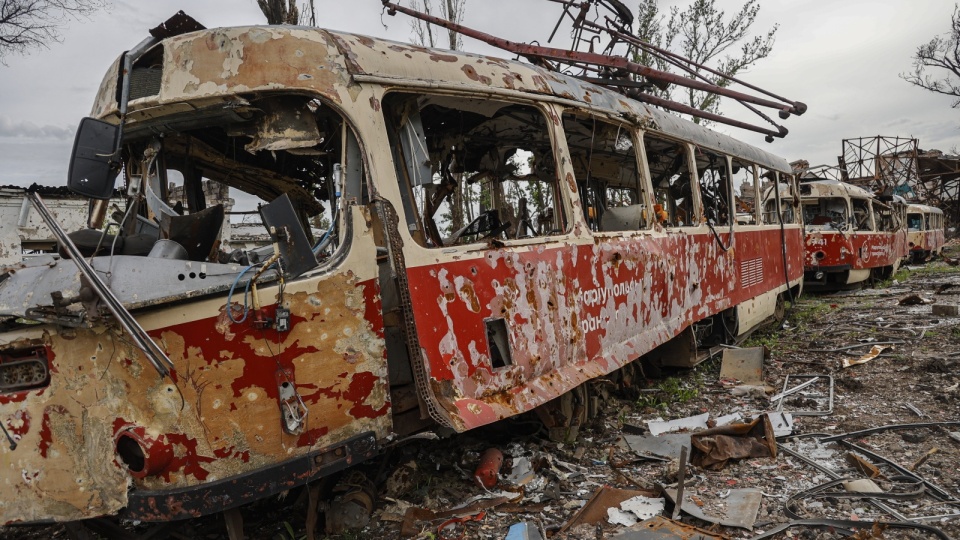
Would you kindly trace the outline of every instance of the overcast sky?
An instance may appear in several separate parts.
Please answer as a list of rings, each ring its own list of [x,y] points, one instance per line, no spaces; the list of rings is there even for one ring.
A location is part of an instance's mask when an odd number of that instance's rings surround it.
[[[813,164],[836,164],[842,139],[880,135],[918,137],[922,149],[950,150],[960,146],[958,111],[950,108],[951,100],[909,85],[897,75],[910,69],[914,49],[936,34],[948,32],[953,1],[861,0],[763,0],[755,34],[780,24],[773,52],[742,77],[747,81],[791,99],[806,102],[810,111],[785,123],[791,134],[768,145],[760,135],[729,128],[718,129],[791,160],[805,158]],[[0,185],[63,184],[75,126],[90,111],[96,89],[114,58],[146,37],[149,30],[181,8],[207,27],[259,24],[266,22],[254,0],[208,0],[190,2],[114,0],[110,8],[88,19],[71,21],[63,33],[63,41],[24,56],[7,56],[6,66],[0,65]],[[544,0],[467,0],[466,24],[513,40],[545,43],[559,15],[560,5]],[[411,36],[409,17],[384,15],[379,0],[316,0],[318,26],[407,41]],[[469,51],[505,55],[467,38],[463,47]],[[717,0],[730,13],[741,4],[735,0]],[[742,107],[734,103],[724,108],[732,116],[741,116]],[[660,0],[664,10],[672,4],[687,5],[686,0]],[[635,9],[638,0],[624,0],[625,4]]]

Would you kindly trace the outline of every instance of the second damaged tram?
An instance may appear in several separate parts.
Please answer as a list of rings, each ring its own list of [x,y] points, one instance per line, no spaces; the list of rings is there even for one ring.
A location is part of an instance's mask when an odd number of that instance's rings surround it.
[[[907,238],[909,251],[909,259],[913,262],[923,262],[941,253],[945,242],[945,229],[944,214],[941,209],[927,205],[917,204],[909,204],[906,209]]]
[[[873,193],[859,187],[835,180],[801,181],[800,189],[805,229],[805,286],[811,289],[834,289],[861,285],[869,279],[885,279],[893,275],[907,256],[907,234],[903,219],[904,203],[893,201],[887,204],[877,199]]]
[[[374,456],[386,443],[423,430],[464,431],[538,408],[561,430],[573,421],[561,397],[648,354],[667,364],[693,365],[701,348],[734,340],[776,314],[783,296],[798,293],[803,274],[803,233],[788,163],[781,158],[591,84],[522,63],[311,28],[245,27],[198,30],[151,41],[110,67],[76,143],[71,186],[102,200],[120,188],[130,201],[127,209],[94,204],[93,229],[64,232],[65,257],[41,257],[4,269],[0,281],[0,422],[11,437],[0,448],[0,523],[76,520],[113,514],[144,521],[180,519],[218,512],[313,480]],[[273,245],[231,252],[217,248],[226,207],[206,200],[203,187],[209,182],[228,185],[233,201],[256,200]],[[95,169],[121,171],[121,182],[99,187]],[[773,181],[779,196],[761,202],[759,185]]]

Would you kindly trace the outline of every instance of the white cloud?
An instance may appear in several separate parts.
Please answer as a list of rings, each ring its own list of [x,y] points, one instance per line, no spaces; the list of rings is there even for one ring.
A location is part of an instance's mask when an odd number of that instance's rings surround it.
[[[18,138],[23,137],[41,139],[69,139],[74,136],[75,128],[70,128],[61,126],[47,125],[40,126],[30,121],[15,121],[4,115],[0,114],[0,137],[13,137]]]

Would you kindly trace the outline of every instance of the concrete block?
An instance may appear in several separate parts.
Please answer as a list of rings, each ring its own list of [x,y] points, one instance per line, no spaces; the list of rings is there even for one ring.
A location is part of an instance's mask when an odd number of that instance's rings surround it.
[[[934,304],[932,307],[932,311],[933,315],[941,316],[954,317],[960,315],[960,306],[957,304]]]

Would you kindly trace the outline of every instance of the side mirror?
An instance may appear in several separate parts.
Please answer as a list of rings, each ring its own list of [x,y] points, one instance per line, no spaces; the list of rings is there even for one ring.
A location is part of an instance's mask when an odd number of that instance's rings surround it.
[[[67,186],[72,192],[95,199],[109,199],[113,192],[116,179],[120,171],[120,163],[116,156],[120,127],[94,118],[87,117],[82,120],[78,128],[71,157]]]

